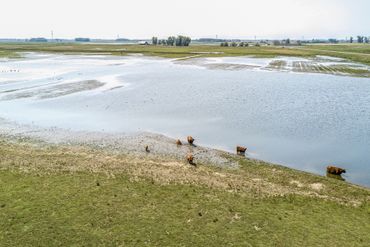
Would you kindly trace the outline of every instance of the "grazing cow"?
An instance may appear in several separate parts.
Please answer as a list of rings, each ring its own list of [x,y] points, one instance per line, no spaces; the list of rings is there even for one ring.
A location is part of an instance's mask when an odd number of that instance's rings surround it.
[[[245,154],[245,153],[247,149],[247,148],[241,146],[237,146],[236,149],[237,154]]]
[[[195,139],[191,136],[188,136],[187,139],[188,143],[192,145]]]
[[[188,160],[189,164],[194,165],[194,161],[193,163],[194,158],[192,154],[188,154],[187,157],[187,162]]]
[[[341,175],[342,173],[346,173],[346,170],[344,169],[333,166],[328,166],[327,169],[327,173],[335,175]]]
[[[145,151],[149,153],[150,151],[148,145],[145,146]]]
[[[182,145],[182,142],[178,139],[177,138],[176,144],[178,145]]]

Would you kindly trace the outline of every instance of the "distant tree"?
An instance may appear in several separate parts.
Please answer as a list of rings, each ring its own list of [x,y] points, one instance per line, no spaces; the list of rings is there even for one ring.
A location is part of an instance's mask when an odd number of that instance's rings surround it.
[[[249,45],[249,43],[245,42],[244,45],[246,47],[250,46]]]
[[[255,45],[256,47],[260,47],[261,45],[257,42]]]
[[[357,36],[357,42],[359,43],[363,43],[364,39],[364,37],[362,36]]]
[[[186,37],[185,42],[185,46],[189,46],[191,42],[191,38],[190,37]]]
[[[237,43],[236,42],[232,42],[231,45],[232,47],[236,47],[237,45]]]
[[[228,47],[229,45],[228,41],[227,43],[226,41],[224,44],[225,47]]]
[[[191,42],[191,38],[186,36],[179,35],[175,40],[175,42],[174,40],[176,46],[189,46],[189,45]]]
[[[327,40],[331,43],[338,43],[338,40],[333,38],[331,38]]]
[[[175,45],[178,46],[182,46],[182,37],[184,36],[178,36],[175,40]]]
[[[239,45],[239,47],[244,47],[244,42],[240,42]]]
[[[223,43],[222,41],[220,44],[221,47],[224,47],[225,45],[224,41]]]
[[[168,37],[166,43],[167,45],[172,46],[175,44],[175,39],[177,39],[173,36],[169,36],[171,37]]]
[[[300,46],[302,45],[302,41],[298,40],[297,41],[297,45]]]
[[[350,43],[353,43],[353,37],[351,36],[349,40]]]
[[[369,37],[364,37],[364,43],[369,43]]]
[[[291,43],[289,38],[287,39],[286,39],[285,43],[286,45],[290,45],[290,43]]]
[[[158,38],[156,37],[152,37],[152,43],[153,45],[157,45],[158,43]]]

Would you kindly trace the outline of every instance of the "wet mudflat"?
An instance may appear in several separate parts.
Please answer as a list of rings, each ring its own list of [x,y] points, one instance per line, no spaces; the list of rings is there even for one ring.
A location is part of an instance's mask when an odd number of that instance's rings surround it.
[[[368,67],[324,57],[313,60],[298,58],[197,58],[179,61],[135,56],[129,57],[28,54],[23,60],[0,61],[0,117],[21,124],[47,128],[56,127],[72,131],[90,131],[106,133],[133,133],[145,131],[164,134],[176,138],[193,135],[198,144],[231,151],[238,145],[248,146],[248,156],[278,163],[302,170],[324,174],[326,165],[333,164],[347,169],[346,179],[352,182],[370,186],[370,78],[348,76],[352,68],[362,75],[367,73]]]

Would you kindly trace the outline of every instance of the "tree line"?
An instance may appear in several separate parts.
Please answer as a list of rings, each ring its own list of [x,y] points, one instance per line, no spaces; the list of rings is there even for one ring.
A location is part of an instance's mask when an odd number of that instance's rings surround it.
[[[361,36],[357,36],[357,43],[369,43],[369,37]],[[352,43],[354,42],[354,38],[352,37],[350,37],[349,42]]]
[[[184,36],[180,35],[176,37],[175,36],[171,36],[166,39],[159,39],[156,37],[152,37],[152,43],[153,45],[157,45],[178,46],[189,46],[189,45],[191,42],[191,38],[187,36]]]

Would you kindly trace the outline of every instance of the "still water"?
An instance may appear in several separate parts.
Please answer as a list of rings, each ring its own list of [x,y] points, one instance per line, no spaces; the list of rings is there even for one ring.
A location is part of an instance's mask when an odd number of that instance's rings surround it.
[[[210,68],[203,65],[215,61],[211,59],[197,59],[184,62],[140,56],[125,57],[99,56],[76,56],[41,54],[27,54],[23,60],[0,60],[0,117],[15,121],[21,124],[32,124],[44,127],[58,127],[73,130],[79,130],[113,132],[126,132],[147,131],[165,134],[175,138],[191,135],[196,138],[198,144],[230,151],[238,144],[249,148],[248,156],[285,165],[291,167],[324,175],[326,165],[333,164],[348,169],[344,179],[354,183],[370,186],[370,79],[320,74],[265,70],[271,59],[241,58],[217,58],[218,66]],[[236,63],[246,65],[240,69],[230,69],[230,66],[221,66]],[[287,58],[288,63],[295,58]]]

